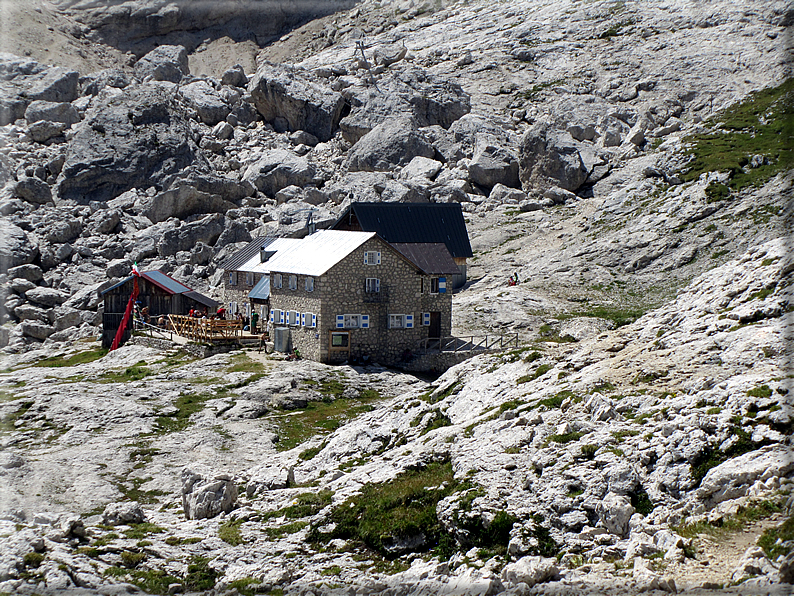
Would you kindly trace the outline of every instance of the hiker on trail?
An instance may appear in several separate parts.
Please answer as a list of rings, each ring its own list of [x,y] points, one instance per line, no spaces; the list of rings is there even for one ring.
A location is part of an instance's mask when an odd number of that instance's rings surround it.
[[[257,312],[253,312],[251,316],[251,330],[252,334],[256,334],[257,330],[259,315]]]

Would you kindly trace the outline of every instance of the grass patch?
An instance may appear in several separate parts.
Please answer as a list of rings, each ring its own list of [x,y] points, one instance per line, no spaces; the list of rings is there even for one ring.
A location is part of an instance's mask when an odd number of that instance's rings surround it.
[[[691,463],[691,473],[693,478],[698,486],[711,468],[715,467],[728,460],[743,454],[760,448],[768,442],[755,443],[752,441],[751,434],[735,424],[729,431],[738,438],[731,446],[724,451],[719,450],[709,446],[700,453]]]
[[[232,546],[237,546],[242,544],[245,542],[242,537],[240,531],[240,527],[244,520],[227,520],[219,526],[218,533],[219,538]]]
[[[548,437],[546,443],[547,445],[552,442],[563,444],[579,440],[581,438],[586,434],[582,432],[573,431],[573,432],[561,434],[554,434]]]
[[[179,411],[169,416],[158,416],[156,419],[157,427],[153,434],[157,435],[183,431],[190,425],[190,416],[203,410],[205,401],[213,398],[215,396],[205,393],[200,394],[191,394],[181,395],[173,404]]]
[[[117,371],[110,371],[102,374],[98,382],[103,383],[127,383],[141,380],[155,373],[146,366],[146,362],[140,362],[127,368],[123,372]]]
[[[740,507],[734,515],[726,517],[717,523],[699,522],[688,524],[683,524],[672,529],[684,538],[694,538],[700,534],[706,534],[718,538],[728,533],[740,531],[748,524],[769,517],[782,510],[780,505],[772,501],[765,500],[758,502],[753,502],[746,506]],[[767,530],[759,539],[759,546],[764,546],[760,543],[769,530]],[[771,533],[768,539],[763,542],[767,543],[771,537]],[[794,521],[792,525],[790,530],[794,530]],[[777,542],[777,537],[773,543]]]
[[[696,180],[701,174],[709,172],[729,172],[729,177],[726,186],[735,192],[749,186],[760,186],[779,172],[792,168],[794,164],[792,157],[792,134],[794,130],[793,103],[794,79],[788,79],[779,86],[762,90],[752,94],[742,102],[733,105],[719,115],[706,121],[713,126],[709,132],[693,135],[684,140],[690,145],[687,153],[691,158],[680,178],[685,181]],[[749,159],[755,155],[765,156],[764,163],[754,168],[749,166]]]
[[[104,348],[98,348],[96,349],[78,352],[69,356],[55,356],[43,359],[32,366],[37,367],[70,367],[82,364],[93,362],[107,355],[108,350]]]
[[[794,516],[789,516],[783,523],[776,527],[766,529],[758,540],[758,544],[764,551],[768,558],[772,561],[776,560],[779,555],[788,555],[792,550],[794,542]]]
[[[391,548],[401,539],[417,538],[411,550],[428,550],[438,547],[443,540],[451,540],[443,530],[436,514],[436,507],[439,501],[461,488],[453,476],[451,462],[429,464],[426,468],[406,472],[385,483],[364,485],[360,494],[352,496],[333,510],[327,518],[310,529],[309,540],[316,543],[338,538],[360,542],[387,558],[394,558],[395,552]],[[324,532],[319,529],[330,522],[336,524],[330,532]]]
[[[228,584],[228,588],[236,591],[243,596],[253,596],[258,591],[253,587],[262,584],[260,580],[251,577],[247,577],[232,581]]]
[[[131,528],[125,531],[124,534],[128,539],[141,539],[151,535],[165,532],[165,529],[149,522],[142,522],[144,523],[131,524]]]
[[[331,401],[309,402],[306,407],[300,410],[284,414],[279,414],[272,417],[276,422],[277,427],[278,441],[275,446],[279,452],[291,449],[318,434],[326,434],[334,431],[342,426],[346,422],[361,414],[375,409],[370,402],[375,400],[375,397],[354,399],[350,398],[338,398]]]
[[[281,538],[286,535],[296,533],[308,526],[308,522],[302,521],[298,521],[273,528],[265,528],[263,531],[270,541]]]
[[[443,427],[452,425],[451,420],[439,410],[433,410],[433,417],[426,422],[424,429],[420,433],[420,437],[436,429]]]
[[[768,398],[772,396],[772,392],[771,388],[767,385],[762,385],[747,391],[747,396],[753,397],[764,398]]]
[[[123,551],[120,556],[122,564],[127,568],[132,569],[136,568],[139,564],[143,562],[147,559],[147,555],[141,552]]]
[[[303,493],[296,496],[294,502],[290,505],[282,509],[265,513],[262,517],[263,520],[279,517],[284,517],[294,519],[307,517],[315,515],[332,502],[333,492],[329,490],[323,490],[317,493]]]

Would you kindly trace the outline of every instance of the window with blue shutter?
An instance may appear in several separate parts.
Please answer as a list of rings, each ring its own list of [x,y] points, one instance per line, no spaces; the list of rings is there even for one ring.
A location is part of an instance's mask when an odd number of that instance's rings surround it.
[[[446,278],[439,278],[439,293],[446,293]]]
[[[272,324],[274,321],[274,309],[272,309],[270,311],[269,320]]]
[[[360,324],[361,328],[369,328],[369,315],[361,315]]]
[[[336,328],[344,328],[344,322],[345,318],[344,315],[336,315]]]
[[[429,312],[425,312],[421,314],[422,320],[421,325],[424,326],[429,326],[430,324],[430,314]]]
[[[405,316],[405,328],[413,328],[414,326],[414,318],[412,314],[408,314],[406,315]]]
[[[377,251],[366,251],[364,254],[364,264],[371,265],[377,265],[381,263],[381,252]]]
[[[316,322],[317,315],[312,313],[311,316],[311,325],[309,325],[313,328],[316,328],[317,325]]]

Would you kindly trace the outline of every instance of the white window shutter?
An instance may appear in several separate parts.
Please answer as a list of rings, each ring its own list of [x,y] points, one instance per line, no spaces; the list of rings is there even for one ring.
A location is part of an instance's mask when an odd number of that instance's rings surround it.
[[[405,328],[413,328],[414,326],[414,319],[412,314],[408,314],[406,315],[405,316]]]
[[[381,253],[379,250],[376,254],[376,264],[381,264]]]
[[[274,320],[274,309],[270,309],[269,321],[272,323],[272,322],[276,322]]]
[[[366,250],[364,253],[364,265],[369,264],[368,260],[369,254],[368,250],[367,252]]]
[[[337,315],[336,318],[336,328],[344,328],[344,315]]]
[[[376,279],[375,282],[375,292],[378,293],[380,292],[380,279]]]
[[[426,313],[422,313],[422,325],[425,326],[429,326],[430,324],[430,313],[428,312],[424,312]]]
[[[311,316],[311,327],[316,327],[316,319],[317,315],[312,313]]]
[[[439,293],[446,293],[446,278],[439,278]]]
[[[305,327],[306,325],[306,313],[302,313],[301,316],[301,326]]]
[[[360,319],[361,323],[361,328],[369,328],[369,315],[361,315]]]

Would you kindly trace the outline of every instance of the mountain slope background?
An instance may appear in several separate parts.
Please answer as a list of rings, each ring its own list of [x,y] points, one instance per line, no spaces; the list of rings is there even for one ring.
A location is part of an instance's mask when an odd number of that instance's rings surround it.
[[[790,8],[787,3],[522,2],[196,3],[159,1],[65,2],[3,4],[0,67],[0,196],[3,372],[0,376],[2,554],[0,593],[109,593],[120,590],[370,594],[550,594],[668,592],[789,593],[792,574],[791,234],[792,214]],[[524,347],[513,352],[474,357],[430,382],[393,371],[289,362],[246,351],[199,360],[164,346],[129,345],[107,356],[93,343],[102,314],[97,292],[128,274],[131,264],[163,270],[200,291],[218,295],[221,260],[256,235],[301,233],[307,214],[329,222],[352,200],[458,201],[463,207],[475,255],[469,264],[470,283],[453,298],[457,334],[518,333]]]

